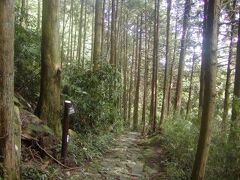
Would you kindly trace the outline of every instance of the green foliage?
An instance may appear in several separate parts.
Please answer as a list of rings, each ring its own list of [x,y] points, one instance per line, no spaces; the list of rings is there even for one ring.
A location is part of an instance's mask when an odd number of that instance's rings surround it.
[[[66,67],[64,79],[64,88],[63,92],[65,97],[73,101],[75,106],[76,112],[72,125],[74,130],[80,132],[91,131],[95,130],[99,128],[103,130],[107,130],[110,126],[114,126],[119,123],[120,119],[120,115],[119,108],[117,108],[119,98],[121,94],[120,85],[120,77],[119,73],[114,70],[110,65],[104,65],[102,68],[95,72],[89,71],[85,72],[81,72],[78,67]]]
[[[113,133],[109,133],[97,136],[98,135],[94,134],[88,133],[87,135],[85,134],[77,134],[77,136],[72,138],[71,138],[68,149],[71,159],[73,159],[77,165],[81,165],[84,161],[88,160],[92,160],[94,158],[101,157],[104,152],[106,152],[112,144],[113,142],[114,135]]]
[[[46,180],[50,178],[53,174],[55,170],[52,168],[42,170],[39,168],[32,166],[22,166],[22,179],[35,180]]]
[[[197,143],[198,132],[198,128],[190,121],[185,120],[181,119],[171,118],[166,121],[164,128],[163,138],[162,143],[163,141],[163,147],[168,151],[167,155],[168,159],[167,164],[167,175],[168,173],[170,179],[188,179],[190,173],[192,168],[196,145]]]
[[[39,91],[40,79],[40,38],[39,34],[33,31],[24,28],[18,25],[16,25],[15,38],[15,87],[16,91],[23,95],[28,101],[33,102],[36,100]]]
[[[171,117],[167,120],[164,126],[163,134],[161,140],[163,142],[163,146],[167,153],[167,160],[166,167],[169,178],[174,180],[181,179],[189,179],[191,173],[196,151],[198,141],[199,129],[199,122],[197,122],[197,115],[193,113],[187,120],[179,118],[175,118]],[[209,156],[207,164],[205,179],[209,180],[216,179],[223,180],[227,178],[230,179],[234,179],[233,174],[239,171],[239,167],[234,166],[227,158],[230,154],[231,157],[239,157],[239,148],[235,151],[228,142],[227,136],[221,130],[221,121],[217,121],[217,115],[216,118],[213,122],[213,131],[212,139],[210,147]],[[231,169],[231,173],[229,173],[228,167],[232,167]]]

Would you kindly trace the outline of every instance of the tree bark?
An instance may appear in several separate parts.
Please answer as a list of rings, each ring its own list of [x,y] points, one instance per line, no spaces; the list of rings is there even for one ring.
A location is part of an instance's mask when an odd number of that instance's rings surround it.
[[[17,138],[21,139],[20,134],[14,137],[15,132],[14,131],[14,98],[14,0],[1,0],[0,3],[0,65],[0,125],[0,162],[2,163],[4,170],[2,168],[1,172],[3,172],[3,178],[9,180],[16,179],[20,179],[20,169],[18,165],[20,160],[16,158],[17,151],[22,148],[14,144]]]
[[[203,28],[203,33],[202,37],[203,35],[202,46],[202,55],[201,64],[200,81],[200,85],[199,100],[199,104],[198,117],[200,121],[203,107],[204,87],[205,88],[204,80],[205,72],[205,58],[206,60],[205,56],[206,52],[205,54],[204,50],[205,52],[206,42],[207,33],[206,35],[207,30],[206,32],[207,24],[207,16],[208,4],[208,0],[204,0],[204,11]]]
[[[131,62],[131,68],[130,75],[129,84],[128,99],[128,116],[127,125],[131,126],[129,125],[131,125],[131,121],[132,107],[132,98],[133,82],[133,75],[134,59],[134,54],[135,50],[134,41],[133,39],[133,50]]]
[[[151,131],[154,132],[156,131],[156,119],[157,101],[157,79],[158,61],[158,55],[159,37],[159,18],[160,0],[155,0],[155,10],[154,17],[155,17],[154,24],[154,41],[153,54],[153,58],[152,77],[151,94],[151,98],[150,113],[149,124],[152,126]]]
[[[128,98],[127,89],[127,85],[128,69],[128,31],[127,27],[128,17],[126,14],[125,21],[125,26],[126,26],[124,30],[125,43],[124,50],[124,54],[123,71],[123,117],[125,124],[127,121],[127,102]]]
[[[229,164],[228,171],[229,175],[233,176],[233,179],[238,179],[240,178],[239,169],[240,164],[240,160],[239,156],[236,156],[239,150],[237,147],[238,147],[240,139],[240,131],[239,133],[240,125],[240,17],[239,15],[238,24],[238,34],[237,49],[237,53],[235,69],[234,89],[233,96],[232,111],[231,124],[231,128],[229,136],[229,147],[230,152],[228,152],[228,160]],[[240,11],[239,14],[240,16]]]
[[[168,103],[168,98],[169,92],[168,94],[169,88],[169,46],[170,28],[170,17],[172,2],[172,0],[168,0],[167,13],[167,18],[166,35],[166,45],[165,60],[165,64],[164,81],[163,94],[162,105],[160,121],[160,128],[161,128],[166,115],[169,104]]]
[[[216,94],[216,81],[217,59],[217,40],[219,8],[219,4],[220,4],[219,0],[213,0],[208,2],[207,18],[206,39],[206,46],[203,52],[206,59],[205,64],[205,74],[204,79],[205,85],[204,92],[203,111],[201,117],[201,124],[200,133],[197,150],[191,177],[192,180],[201,180],[204,178],[206,165],[207,163],[209,149],[211,138],[211,122],[214,117],[215,108]]]
[[[95,9],[95,33],[94,42],[93,59],[93,71],[95,71],[99,68],[100,64],[101,54],[101,48],[102,32],[102,28],[103,24],[102,19],[103,0],[96,0]]]
[[[56,0],[52,1],[44,0],[43,3],[43,9],[42,32],[41,55],[41,77],[40,96],[36,110],[37,117],[38,115],[40,119],[47,121],[48,126],[53,129],[53,130],[59,137],[61,134],[61,125],[60,114],[61,110],[60,105],[60,80],[61,68],[60,70],[61,65],[59,51],[59,31],[58,33],[59,27],[59,7],[60,1]]]
[[[81,64],[82,62],[82,69],[86,68],[85,67],[85,54],[86,40],[87,26],[87,7],[85,4],[84,17],[84,29],[83,42],[83,46],[82,59]]]
[[[79,17],[80,15],[79,24],[79,29],[78,27],[79,31],[78,36],[78,40],[77,55],[77,60],[79,67],[80,65],[81,60],[82,40],[82,27],[83,15],[83,11],[84,3],[85,5],[86,7],[86,4],[84,2],[84,0],[81,0],[81,7]]]
[[[40,24],[41,18],[41,4],[40,0],[38,0],[38,8],[37,21],[37,31],[40,31],[40,26],[41,22]]]
[[[148,42],[149,44],[148,34],[147,17],[147,1],[145,0],[145,63],[144,67],[145,67],[144,77],[144,81],[143,98],[142,115],[142,135],[145,135],[146,129],[146,117],[147,101],[148,83],[149,67],[149,59],[148,55],[149,47]]]
[[[134,107],[133,122],[133,130],[137,131],[138,129],[138,121],[139,105],[139,97],[141,74],[141,63],[142,57],[141,59],[142,42],[142,29],[143,19],[143,15],[141,15],[140,25],[139,42],[138,60],[138,64],[136,80],[136,87],[134,103]],[[137,29],[139,28],[138,26]]]
[[[183,21],[183,28],[181,40],[180,56],[179,61],[178,73],[176,89],[175,101],[174,108],[176,113],[180,113],[181,107],[182,89],[183,74],[185,61],[186,42],[187,32],[189,22],[189,18],[191,9],[191,0],[185,0],[184,16]]]
[[[186,112],[186,119],[187,119],[189,114],[191,110],[191,106],[192,100],[191,101],[192,96],[193,82],[194,69],[195,67],[196,56],[195,51],[192,59],[192,66],[190,78],[190,83],[189,81],[190,85],[188,94],[188,98]]]
[[[112,0],[112,14],[111,29],[111,47],[110,64],[116,67],[116,16],[117,18],[116,13],[116,0]]]
[[[63,62],[65,57],[64,56],[64,46],[65,40],[64,42],[65,30],[65,26],[66,12],[66,0],[64,0],[63,7],[63,26],[62,33],[62,37],[61,42],[62,40],[61,47],[61,68],[63,64]]]
[[[104,50],[105,36],[105,12],[106,4],[106,0],[103,0],[102,16],[102,32],[101,47],[101,56],[103,60],[104,58]]]
[[[170,78],[169,83],[168,98],[168,108],[167,113],[169,116],[172,106],[172,84],[174,73],[175,63],[176,59],[177,43],[177,35],[178,35],[177,31],[177,27],[178,17],[176,17],[175,28],[174,43],[173,56],[170,69],[169,76]]]
[[[231,71],[232,57],[234,42],[233,43],[234,33],[234,26],[232,23],[231,25],[230,39],[229,50],[228,62],[227,69],[227,74],[225,88],[224,106],[224,109],[222,123],[222,128],[223,132],[226,132],[227,126],[228,117],[228,113],[230,105],[230,98],[231,80]],[[233,21],[235,20],[235,12],[236,0],[234,0],[232,6],[232,14],[230,14],[230,20]]]

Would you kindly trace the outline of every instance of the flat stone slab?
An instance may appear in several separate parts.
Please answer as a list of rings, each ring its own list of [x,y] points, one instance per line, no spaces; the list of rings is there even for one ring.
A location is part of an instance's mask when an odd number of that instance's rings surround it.
[[[99,159],[95,160],[84,167],[82,172],[76,172],[70,175],[68,179],[73,180],[77,179],[96,180],[146,180],[150,179],[157,180],[165,179],[161,170],[159,163],[162,159],[155,159],[157,160],[152,162],[146,159],[151,158],[156,158],[160,157],[156,155],[151,156],[151,154],[162,152],[154,147],[147,146],[141,145],[137,145],[143,141],[140,133],[134,132],[128,132],[115,140],[115,143],[111,150],[108,151],[104,156]],[[154,163],[149,165],[149,162]],[[152,153],[145,153],[150,152]]]

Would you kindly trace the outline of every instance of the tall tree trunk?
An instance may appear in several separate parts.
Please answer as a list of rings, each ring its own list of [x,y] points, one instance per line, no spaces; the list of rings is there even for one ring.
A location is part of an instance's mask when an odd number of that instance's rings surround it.
[[[160,125],[160,129],[162,126],[163,122],[166,115],[169,104],[168,103],[168,98],[169,92],[168,94],[169,88],[169,47],[170,25],[170,17],[172,2],[171,0],[168,1],[167,14],[167,20],[166,35],[167,33],[166,40],[166,44],[165,61],[165,65],[164,82],[163,92],[162,107],[161,112]]]
[[[93,58],[93,71],[95,71],[99,68],[101,56],[101,49],[102,31],[102,23],[103,25],[102,18],[103,0],[96,0],[95,9],[95,34],[94,41]]]
[[[207,18],[206,39],[206,46],[204,51],[203,51],[205,59],[205,74],[204,79],[205,85],[204,92],[203,111],[201,117],[201,124],[200,133],[197,150],[191,177],[192,180],[201,180],[204,178],[206,165],[207,163],[209,149],[211,137],[211,122],[214,117],[215,108],[216,94],[216,81],[217,59],[217,40],[218,22],[219,8],[220,0],[213,0],[208,2]]]
[[[129,103],[128,101],[128,118],[127,122],[130,127],[131,124],[131,120],[132,104],[132,97],[133,81],[133,75],[134,59],[134,54],[135,50],[134,41],[133,39],[133,50],[131,62],[131,68],[130,75],[129,84],[128,99]]]
[[[41,2],[42,1],[38,0],[38,7],[37,20],[37,31],[40,31],[40,27],[41,21],[40,23],[41,19]]]
[[[76,49],[77,41],[77,34],[78,28],[76,27],[77,21],[78,23],[76,16],[75,19],[75,28],[74,32],[73,45],[73,61],[77,60],[77,56],[76,52],[77,48]]]
[[[176,60],[177,42],[177,35],[178,35],[177,31],[177,27],[178,17],[176,17],[175,28],[174,43],[173,55],[170,69],[169,76],[170,77],[169,82],[168,98],[168,108],[167,113],[169,116],[172,106],[172,84],[174,73],[175,64]]]
[[[125,19],[125,25],[124,34],[125,40],[124,53],[123,72],[123,117],[125,124],[127,121],[127,102],[128,98],[127,89],[127,84],[128,68],[128,36],[127,32],[128,34],[127,24],[128,20],[128,16],[126,16]]]
[[[231,25],[230,40],[229,49],[228,64],[227,69],[227,73],[225,89],[224,105],[224,109],[222,123],[222,128],[223,132],[226,132],[227,126],[228,114],[230,103],[230,97],[231,79],[231,72],[232,56],[234,41],[233,43],[234,33],[234,25],[232,24]],[[232,6],[232,14],[230,14],[231,23],[232,22],[235,20],[235,12],[236,0],[234,0]]]
[[[82,62],[81,61],[82,64],[82,69],[86,68],[85,67],[85,54],[86,40],[87,26],[87,7],[85,4],[84,17],[84,28],[83,43],[83,51],[82,55],[83,53]]]
[[[66,17],[66,0],[64,0],[63,5],[63,26],[62,33],[62,37],[61,41],[62,39],[61,43],[62,41],[61,46],[61,68],[63,64],[63,62],[65,57],[64,56],[64,45],[65,41],[64,40],[65,32],[65,28],[66,24],[65,23],[66,19],[65,21]]]
[[[187,32],[189,22],[189,18],[191,9],[191,0],[185,0],[185,4],[183,22],[183,28],[181,40],[180,56],[179,61],[178,73],[176,89],[175,101],[174,108],[176,113],[180,113],[181,107],[182,89],[183,74],[185,61],[186,42]]]
[[[240,37],[240,17],[239,15],[238,22],[238,34],[237,51],[237,55],[235,69],[234,91],[233,94],[232,113],[231,122],[232,120],[231,127],[229,138],[229,147],[230,152],[228,152],[228,162],[229,160],[228,166],[229,164],[228,170],[233,178],[234,179],[239,179],[240,177],[239,171],[240,163],[240,157],[235,155],[239,152],[238,145],[239,147],[240,135],[240,131],[239,133],[240,125]],[[240,12],[239,10],[239,14],[240,16]]]
[[[92,18],[92,34],[91,38],[92,36],[91,43],[91,61],[90,68],[92,68],[93,62],[93,51],[94,53],[93,49],[94,51],[93,47],[94,49],[93,43],[94,45],[95,30],[94,32],[95,28],[95,13],[93,13]],[[92,6],[92,11],[95,12],[95,3],[93,7]],[[92,1],[94,2],[95,0]]]
[[[116,1],[118,0],[112,0],[112,14],[111,29],[111,47],[110,64],[116,67],[116,16],[117,18],[116,11]]]
[[[191,71],[190,80],[189,84],[190,84],[188,96],[188,98],[186,112],[186,119],[187,119],[189,114],[191,110],[191,101],[192,103],[191,99],[192,97],[193,81],[194,69],[195,65],[196,57],[195,51],[192,59],[192,67]]]
[[[15,143],[16,139],[14,138],[20,138],[20,133],[15,137],[14,126],[15,122],[14,117],[14,0],[1,0],[0,3],[0,65],[0,125],[0,161],[4,168],[3,175],[4,179],[10,180],[15,179],[20,179],[20,167],[16,166],[19,162],[18,163],[19,159],[16,158],[17,150],[22,147],[16,147]]]
[[[67,62],[71,61],[70,60],[70,56],[71,50],[70,51],[71,41],[71,36],[72,22],[72,15],[71,10],[72,12],[71,8],[72,10],[72,5],[70,8],[69,20],[71,21],[69,21],[68,36],[67,51]]]
[[[104,58],[104,49],[105,35],[105,12],[106,4],[106,0],[103,0],[102,16],[102,32],[101,47],[101,56],[103,60]]]
[[[79,31],[78,36],[78,40],[77,55],[77,59],[78,65],[80,65],[81,59],[82,42],[82,26],[83,16],[83,12],[84,4],[86,7],[86,4],[84,0],[81,0],[81,6],[79,18],[80,18],[79,21],[79,29],[78,27]]]
[[[59,31],[58,33],[59,27],[59,8],[60,0],[49,1],[45,0],[43,2],[43,9],[42,32],[41,55],[41,77],[40,96],[37,107],[36,112],[40,119],[47,121],[48,126],[53,129],[56,134],[60,136],[61,134],[61,123],[60,114],[61,110],[60,105],[60,80],[61,68],[60,70],[61,65],[59,51]]]
[[[26,28],[27,26],[27,12],[28,14],[27,9],[27,4],[26,0],[21,0],[21,11],[20,24],[21,26]]]
[[[140,29],[139,38],[139,43],[138,60],[138,64],[136,80],[136,87],[134,103],[134,107],[133,122],[133,128],[135,131],[138,130],[138,121],[139,105],[139,97],[140,85],[141,75],[140,77],[141,73],[141,61],[142,57],[141,59],[142,42],[142,29],[143,19],[143,15],[141,15]],[[139,28],[138,26],[137,29]]]
[[[160,4],[160,0],[155,0],[155,10],[154,17],[155,15],[154,26],[154,38],[153,57],[153,61],[152,76],[151,95],[150,115],[149,121],[150,121],[149,123],[152,127],[152,129],[151,129],[154,133],[156,130],[156,123],[157,119],[156,119],[157,101],[157,78],[158,60],[158,55],[159,37],[159,14]]]
[[[208,0],[204,0],[204,10],[203,27],[203,33],[202,37],[203,35],[202,44],[202,55],[201,64],[200,81],[200,86],[199,99],[199,103],[198,118],[201,119],[201,117],[203,106],[204,89],[205,87],[204,81],[205,71],[205,58],[206,60],[205,54],[207,54],[203,51],[205,51],[206,43],[207,39],[206,41],[207,33],[206,35],[207,30],[206,32],[207,24],[207,18]]]
[[[148,57],[149,45],[148,33],[147,18],[147,1],[145,0],[145,61],[144,70],[145,68],[144,77],[144,81],[143,98],[142,115],[142,135],[145,135],[146,127],[146,116],[147,100],[148,84],[149,67],[149,61]]]
[[[72,63],[73,61],[73,39],[74,25],[74,18],[75,20],[74,15],[74,2],[73,1],[75,0],[71,0],[71,19],[72,17],[71,21],[71,25],[70,40],[70,59]]]

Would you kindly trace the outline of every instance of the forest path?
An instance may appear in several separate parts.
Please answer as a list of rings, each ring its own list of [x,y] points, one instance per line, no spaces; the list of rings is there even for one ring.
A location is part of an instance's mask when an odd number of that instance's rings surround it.
[[[94,160],[84,167],[83,171],[74,175],[66,179],[77,180],[81,179],[90,180],[146,180],[150,179],[153,180],[157,180],[166,179],[164,175],[164,168],[162,158],[163,154],[159,144],[150,145],[144,142],[144,140],[140,134],[135,132],[128,132],[114,139],[114,146],[101,158]]]

